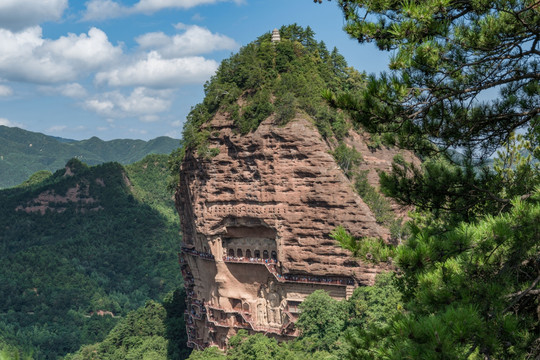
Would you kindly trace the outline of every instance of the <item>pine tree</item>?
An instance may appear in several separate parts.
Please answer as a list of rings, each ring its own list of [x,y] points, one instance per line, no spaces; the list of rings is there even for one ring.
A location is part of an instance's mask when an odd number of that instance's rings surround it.
[[[357,120],[374,130],[401,132],[409,146],[420,148],[426,137],[440,145],[475,149],[477,155],[491,153],[517,129],[532,132],[538,126],[540,107],[540,13],[538,0],[457,1],[441,0],[418,1],[356,0],[338,0],[346,20],[345,31],[361,43],[374,42],[381,50],[394,51],[390,66],[392,73],[370,78],[370,85],[363,93],[350,94],[337,101],[338,105],[355,110]],[[352,94],[356,101],[349,101]]]
[[[397,249],[396,261],[399,271],[404,310],[387,323],[358,331],[358,336],[351,338],[351,358],[382,359],[536,359],[540,357],[540,286],[540,174],[538,164],[540,152],[539,114],[540,110],[540,2],[531,0],[462,1],[432,0],[426,1],[338,0],[346,20],[345,31],[360,42],[374,42],[382,50],[393,51],[390,67],[391,72],[371,77],[366,88],[339,93],[325,92],[325,97],[333,106],[348,110],[353,118],[371,132],[397,134],[399,144],[419,151],[425,160],[419,168],[396,158],[392,173],[381,176],[381,188],[402,203],[416,205],[411,237]],[[492,154],[499,151],[493,166],[479,167],[476,161]]]

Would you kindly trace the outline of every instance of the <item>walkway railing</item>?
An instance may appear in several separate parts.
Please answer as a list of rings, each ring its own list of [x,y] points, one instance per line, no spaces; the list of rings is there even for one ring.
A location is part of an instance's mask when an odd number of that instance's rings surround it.
[[[251,258],[244,257],[224,256],[223,261],[227,263],[235,263],[256,264],[265,265],[270,273],[272,273],[278,282],[286,282],[305,283],[340,286],[354,286],[355,284],[353,279],[349,278],[344,278],[328,277],[312,275],[297,275],[289,274],[281,275],[276,268],[277,260],[273,259]],[[194,255],[206,260],[214,261],[215,257],[211,254],[202,252],[188,248],[181,248],[185,252]]]
[[[192,255],[197,256],[205,260],[215,261],[215,256],[210,253],[201,252],[191,248],[183,247],[181,248],[183,252]]]
[[[223,261],[229,263],[240,263],[259,264],[263,265],[268,264],[276,264],[278,260],[272,259],[267,259],[257,258],[249,257],[251,258],[243,257],[223,256]]]
[[[307,275],[296,275],[286,274],[281,277],[287,282],[308,283],[326,285],[343,286],[354,285],[354,281],[351,279],[336,278],[319,276]]]
[[[265,264],[269,272],[280,282],[308,283],[313,284],[331,285],[338,286],[349,286],[354,285],[354,281],[352,279],[342,278],[337,278],[317,276],[309,275],[294,275],[288,274],[282,275],[278,272],[274,263],[268,263],[270,264]]]

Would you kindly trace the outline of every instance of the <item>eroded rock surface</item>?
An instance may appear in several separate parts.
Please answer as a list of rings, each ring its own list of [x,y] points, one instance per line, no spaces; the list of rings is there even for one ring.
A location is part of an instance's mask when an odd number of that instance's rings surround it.
[[[341,249],[328,234],[340,224],[355,236],[389,238],[389,231],[377,223],[370,209],[353,189],[353,185],[338,167],[327,144],[309,120],[298,118],[283,127],[274,126],[268,118],[256,131],[247,135],[238,135],[225,116],[218,114],[210,124],[213,130],[209,146],[219,148],[219,154],[211,159],[202,159],[188,152],[182,164],[176,202],[182,225],[184,246],[180,261],[188,295],[188,309],[186,315],[190,346],[201,348],[211,345],[225,346],[228,338],[241,328],[285,338],[298,335],[293,325],[298,315],[298,305],[316,289],[327,290],[335,299],[344,299],[350,296],[355,287],[372,284],[376,274],[390,266],[386,264],[377,265],[353,259],[348,251]],[[363,153],[366,167],[371,171],[390,168],[391,161],[396,152],[387,149],[376,152],[367,151],[364,137],[357,136],[350,139],[352,145]],[[370,182],[376,182],[374,175],[370,174]]]
[[[39,213],[43,215],[48,211],[61,213],[67,210],[67,205],[76,205],[76,212],[96,211],[104,209],[100,206],[95,204],[96,200],[89,195],[89,185],[85,184],[81,186],[81,184],[76,184],[76,186],[68,189],[64,195],[59,195],[53,190],[48,190],[41,193],[34,199],[28,202],[24,205],[20,205],[16,207],[15,211],[24,211],[27,213]]]

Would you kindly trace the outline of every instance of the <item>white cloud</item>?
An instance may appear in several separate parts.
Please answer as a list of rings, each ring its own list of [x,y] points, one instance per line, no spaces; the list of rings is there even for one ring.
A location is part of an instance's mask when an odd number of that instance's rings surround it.
[[[72,127],[64,125],[55,125],[46,129],[46,133],[53,134],[64,134],[76,132],[82,133],[80,132],[87,132],[87,127],[83,125]]]
[[[173,138],[180,139],[182,136],[182,132],[178,130],[172,130],[165,133],[165,137],[166,136]]]
[[[43,86],[38,89],[46,94],[51,95],[61,94],[61,95],[72,98],[82,98],[87,96],[87,92],[85,88],[78,83],[69,83],[58,86],[52,87],[54,86]]]
[[[0,27],[12,30],[20,30],[30,26],[37,25],[45,21],[52,21],[59,20],[68,5],[68,0],[0,0]]]
[[[159,116],[155,115],[151,114],[153,115],[146,115],[142,116],[139,118],[141,122],[152,123],[150,122],[155,122],[159,121]]]
[[[199,22],[204,20],[206,18],[204,17],[198,13],[196,13],[191,17],[192,21],[194,21]]]
[[[13,94],[13,90],[9,87],[4,85],[0,85],[0,97],[5,96],[9,96]]]
[[[13,122],[5,118],[0,118],[0,125],[1,125],[9,127],[18,127],[23,128],[23,125],[19,123]]]
[[[183,30],[188,28],[188,25],[187,25],[183,23],[179,22],[179,23],[173,25],[174,28],[178,30]]]
[[[57,126],[52,126],[47,129],[46,131],[49,133],[55,133],[64,131],[68,127],[64,125],[55,125]]]
[[[238,43],[232,39],[224,35],[211,33],[208,29],[194,25],[189,26],[179,23],[174,26],[178,29],[186,29],[185,33],[172,36],[168,36],[161,32],[148,33],[137,38],[136,41],[142,49],[148,49],[157,50],[164,57],[168,58],[193,55],[209,53],[218,50],[233,50],[239,47]]]
[[[113,111],[115,107],[115,105],[112,101],[99,99],[90,99],[86,101],[85,100],[84,106],[88,109],[93,111],[99,114],[104,115],[112,116]]]
[[[131,116],[138,116],[142,118],[147,117],[150,119],[158,113],[168,110],[172,104],[170,98],[171,92],[167,90],[152,90],[141,87],[137,87],[127,96],[118,91],[109,92],[101,94],[84,102],[83,106],[87,109],[95,112],[102,116],[112,118],[117,118]]]
[[[130,65],[123,66],[112,70],[97,73],[95,79],[98,84],[106,83],[111,86],[142,86],[156,88],[172,88],[183,84],[203,82],[216,72],[218,66],[217,62],[213,60],[209,60],[202,57],[186,57],[182,58],[164,59],[157,51],[151,51],[146,58],[138,61]]]
[[[119,56],[122,52],[121,48],[113,46],[109,41],[106,34],[101,30],[94,27],[89,30],[88,35],[84,34],[76,35],[71,33],[54,41],[48,41],[45,46],[45,51],[55,54],[58,57],[85,67],[92,68],[96,68],[103,64],[109,63]]]
[[[66,84],[61,86],[59,90],[61,94],[68,97],[77,98],[86,97],[87,93],[84,87],[77,83],[72,83],[70,84]]]
[[[56,40],[43,39],[41,27],[37,26],[18,32],[13,32],[0,28],[0,77],[10,80],[40,83],[51,83],[73,81],[86,71],[95,70],[114,61],[122,54],[122,50],[118,47],[113,46],[108,40],[107,35],[99,29],[91,28],[87,34],[69,34]]]
[[[135,3],[134,9],[136,12],[151,13],[164,9],[169,8],[179,8],[186,9],[194,7],[201,5],[212,4],[225,1],[231,1],[229,0],[140,0],[136,5]],[[240,4],[244,2],[243,0],[231,0],[236,3]]]
[[[144,129],[140,129],[130,128],[128,131],[132,133],[134,133],[142,135],[146,135],[148,132],[148,131]]]
[[[123,6],[118,3],[111,0],[91,0],[86,3],[86,10],[82,18],[83,21],[101,20],[120,17],[130,14],[130,8]]]
[[[141,13],[150,14],[165,9],[187,9],[202,5],[214,4],[220,2],[233,2],[237,4],[241,4],[245,2],[244,0],[141,0],[132,7],[125,6],[115,1],[109,0],[91,0],[86,3],[86,10],[83,16],[83,20],[88,21],[97,20],[101,20],[120,17],[128,15]]]

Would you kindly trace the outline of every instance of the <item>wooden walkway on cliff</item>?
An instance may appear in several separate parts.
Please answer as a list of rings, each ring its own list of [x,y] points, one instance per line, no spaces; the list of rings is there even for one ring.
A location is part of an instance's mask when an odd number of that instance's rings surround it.
[[[274,259],[251,258],[241,257],[223,256],[222,260],[226,263],[260,265],[264,265],[270,274],[272,274],[277,281],[281,283],[298,283],[324,285],[332,286],[345,287],[346,289],[346,298],[351,297],[355,287],[355,283],[353,279],[349,277],[339,277],[325,276],[309,275],[287,274],[280,274],[277,269],[277,261]],[[182,251],[187,254],[198,257],[204,260],[211,261],[215,261],[215,258],[212,254],[198,251],[192,248],[182,247]],[[179,263],[184,265],[185,261],[182,256],[182,253],[179,253]]]

